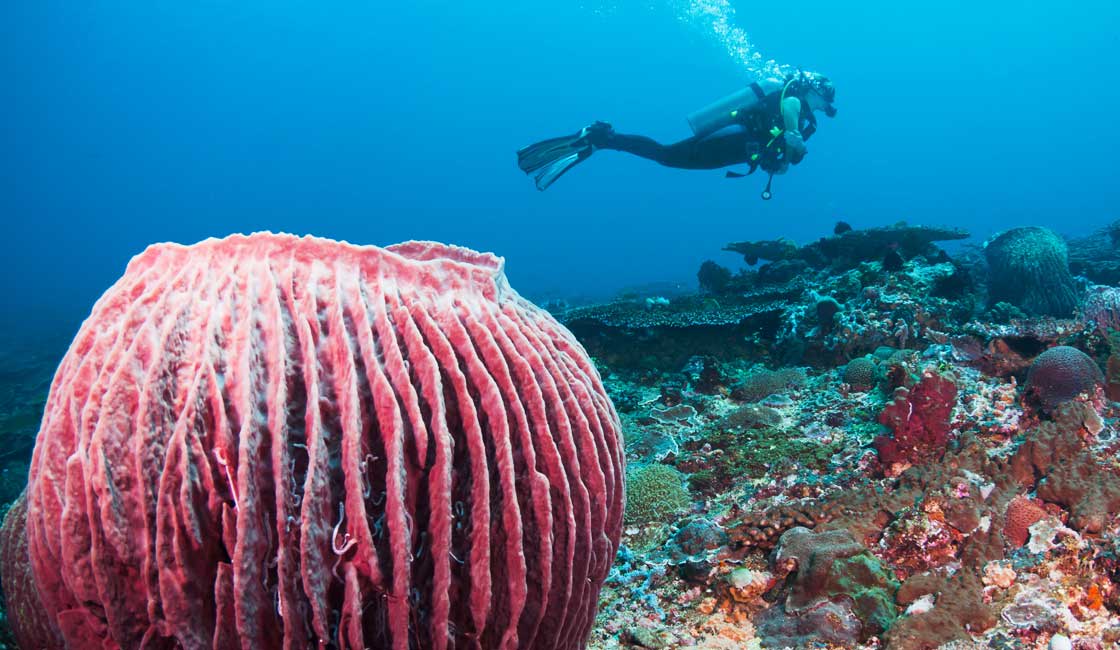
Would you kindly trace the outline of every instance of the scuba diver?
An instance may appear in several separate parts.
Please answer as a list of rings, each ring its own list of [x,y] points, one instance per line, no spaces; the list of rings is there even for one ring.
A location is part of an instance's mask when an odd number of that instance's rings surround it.
[[[768,79],[757,82],[687,116],[694,136],[673,144],[665,145],[643,136],[617,133],[607,122],[596,122],[567,137],[553,138],[526,147],[518,151],[518,164],[523,172],[534,175],[536,187],[543,191],[567,171],[599,149],[622,151],[655,161],[666,166],[685,169],[714,169],[737,164],[749,164],[747,174],[727,171],[727,178],[747,177],[761,167],[770,176],[761,198],[769,200],[773,175],[786,173],[790,164],[799,164],[807,152],[805,142],[815,133],[817,122],[813,111],[822,111],[829,117],[835,116],[835,87],[828,78],[815,72],[800,71],[781,79]]]

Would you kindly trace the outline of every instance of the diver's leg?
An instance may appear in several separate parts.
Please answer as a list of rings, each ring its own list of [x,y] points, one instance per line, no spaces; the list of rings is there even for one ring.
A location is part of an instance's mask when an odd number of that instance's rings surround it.
[[[730,133],[713,135],[703,138],[692,137],[670,145],[663,145],[648,137],[616,133],[612,131],[604,136],[601,144],[596,143],[600,148],[618,150],[652,160],[666,166],[687,169],[715,169],[749,161],[751,150],[747,136],[739,131]]]

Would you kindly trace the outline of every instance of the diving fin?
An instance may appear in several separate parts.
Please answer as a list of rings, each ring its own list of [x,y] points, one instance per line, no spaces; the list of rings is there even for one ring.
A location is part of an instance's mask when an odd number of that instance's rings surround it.
[[[518,167],[527,174],[533,174],[537,189],[543,191],[570,169],[590,156],[597,147],[592,140],[599,140],[611,130],[610,124],[597,122],[570,136],[550,139],[523,148],[518,151]]]

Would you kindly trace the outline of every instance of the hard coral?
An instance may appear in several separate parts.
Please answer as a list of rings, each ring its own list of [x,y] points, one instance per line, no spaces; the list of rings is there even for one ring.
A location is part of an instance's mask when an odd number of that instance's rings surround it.
[[[703,263],[700,268],[697,275],[699,285],[702,290],[711,294],[722,294],[727,289],[732,277],[730,270],[720,265],[713,261],[709,260]]]
[[[971,571],[959,571],[953,574],[933,573],[915,575],[903,583],[897,593],[897,604],[904,606],[916,605],[922,597],[934,599],[932,608],[920,608],[898,619],[885,636],[889,650],[933,650],[952,640],[969,641],[972,634],[977,634],[992,627],[997,621],[991,607],[982,601],[983,588],[982,577]]]
[[[113,648],[446,647],[583,648],[621,532],[623,477],[620,425],[590,359],[567,331],[509,287],[496,256],[433,243],[412,242],[383,249],[266,233],[206,241],[193,246],[155,245],[131,261],[123,278],[99,300],[58,369],[44,415],[27,487],[26,527],[6,527],[4,549],[18,548],[23,534],[29,560],[41,608],[15,601],[13,611],[36,612],[15,622],[24,648]],[[35,634],[43,622],[58,636],[45,642]],[[5,552],[5,587],[11,589],[12,557]]]
[[[1047,514],[1045,510],[1032,499],[1019,495],[1008,504],[1005,514],[1005,521],[1003,529],[1004,538],[1011,547],[1020,548],[1026,543],[1030,535],[1029,527],[1044,518]]]
[[[859,357],[848,362],[844,370],[843,377],[844,382],[848,384],[853,391],[862,392],[870,390],[876,386],[878,375],[878,368],[874,361],[867,357]]]
[[[776,393],[784,392],[792,388],[800,387],[805,381],[805,371],[798,368],[784,368],[777,370],[770,370],[762,368],[752,371],[731,389],[731,396],[734,400],[744,402],[756,402]]]
[[[1079,349],[1068,346],[1057,346],[1046,350],[1033,361],[1028,374],[1027,387],[1028,395],[1038,401],[1044,411],[1049,412],[1061,404],[1075,398],[1080,394],[1093,392],[1104,380],[1100,369],[1092,359]]]
[[[989,268],[989,291],[992,303],[1006,301],[1032,314],[1059,317],[1071,317],[1079,304],[1075,281],[1070,273],[1066,243],[1057,235],[1048,229],[1039,227],[1023,227],[1008,230],[985,244],[985,251]]]
[[[634,470],[629,473],[626,488],[625,522],[629,524],[644,524],[664,521],[689,505],[690,500],[688,492],[684,485],[684,476],[676,469],[660,463],[655,463]]]
[[[956,402],[957,388],[953,380],[947,376],[931,371],[926,371],[919,382],[909,390],[898,389],[894,402],[886,407],[880,415],[879,421],[891,430],[891,436],[884,435],[875,438],[874,445],[888,474],[895,474],[906,465],[913,465],[937,459],[944,453],[950,438],[950,418]]]

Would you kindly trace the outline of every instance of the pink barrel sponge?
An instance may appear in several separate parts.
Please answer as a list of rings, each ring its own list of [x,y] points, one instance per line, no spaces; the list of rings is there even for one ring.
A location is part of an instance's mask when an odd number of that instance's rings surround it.
[[[15,622],[24,648],[443,648],[573,649],[583,647],[592,626],[598,594],[617,549],[623,512],[624,474],[619,420],[587,355],[566,329],[508,287],[498,257],[434,243],[411,242],[380,249],[311,238],[256,233],[186,246],[157,244],[135,258],[84,323],[54,379],[31,467],[24,527],[9,521],[3,556],[4,587],[34,584],[11,597],[39,598],[41,617]]]

